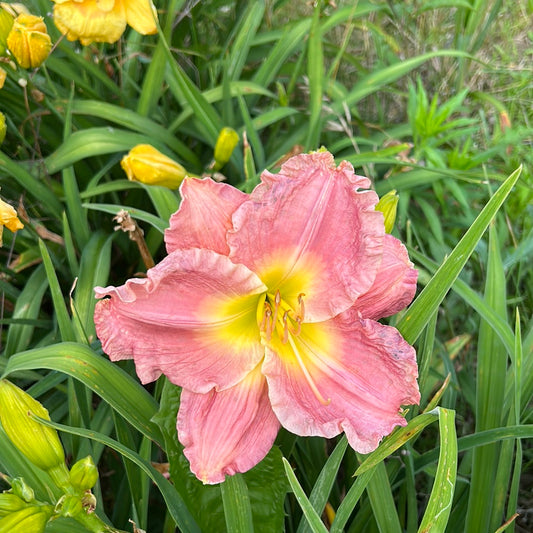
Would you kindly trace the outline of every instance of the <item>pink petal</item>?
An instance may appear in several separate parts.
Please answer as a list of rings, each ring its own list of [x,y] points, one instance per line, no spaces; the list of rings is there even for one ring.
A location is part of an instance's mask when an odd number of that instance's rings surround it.
[[[272,350],[268,348],[262,370],[267,378],[272,407],[282,425],[290,431],[299,435],[312,435],[330,438],[344,431],[351,446],[358,452],[368,453],[377,447],[382,437],[390,433],[395,426],[407,424],[405,420],[399,413],[401,405],[416,404],[420,399],[417,382],[417,369],[415,351],[400,335],[396,329],[370,320],[358,320],[354,313],[349,312],[325,323],[303,325],[300,337],[292,337],[303,365],[299,364],[290,344],[275,343]],[[305,377],[302,367],[309,373],[309,378]]]
[[[132,279],[120,287],[95,288],[96,297],[112,297],[97,302],[95,313],[95,326],[104,350],[113,361],[134,358],[138,376],[144,384],[164,374],[174,383],[197,392],[208,392],[211,388],[224,389],[238,382],[255,367],[264,355],[264,350],[261,346],[256,314],[260,294],[266,289],[259,279],[243,265],[235,265],[227,257],[208,250],[191,249],[175,251],[149,271],[146,279]]]
[[[371,288],[364,294],[358,298],[354,306],[365,318],[377,319],[395,314],[407,306],[412,300],[415,294],[418,273],[409,259],[405,246],[397,239],[390,235],[385,235],[382,261],[375,280]]]
[[[370,288],[375,278],[381,259],[384,227],[382,214],[373,209],[379,198],[371,191],[357,192],[357,188],[370,186],[368,179],[353,174],[353,168],[347,161],[336,167],[331,153],[324,152],[294,156],[281,167],[279,174],[262,173],[262,183],[250,194],[250,201],[244,202],[233,214],[233,229],[227,233],[232,261],[246,265],[259,276],[273,295],[279,288],[282,299],[295,306],[294,295],[305,294],[306,321],[316,322],[330,318],[350,307],[358,296]]]
[[[165,241],[168,254],[177,249],[194,248],[192,247],[205,248],[227,255],[229,250],[226,240],[226,231],[232,227],[231,216],[235,209],[247,199],[248,195],[231,186],[215,182],[210,179],[202,179],[186,178],[180,188],[182,200],[179,210],[173,214],[170,220],[170,226],[165,233]]]
[[[273,412],[269,401],[266,381],[258,368],[238,384],[221,392],[211,391],[205,394],[197,394],[184,389],[181,394],[181,400],[177,423],[179,441],[185,446],[184,452],[190,463],[192,472],[204,483],[213,484],[223,482],[226,475],[232,475],[238,472],[245,472],[253,467],[264,458],[274,443],[279,427],[279,423]]]

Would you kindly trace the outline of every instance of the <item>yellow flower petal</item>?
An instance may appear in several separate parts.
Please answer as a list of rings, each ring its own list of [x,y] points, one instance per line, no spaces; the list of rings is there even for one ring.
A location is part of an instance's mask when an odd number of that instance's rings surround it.
[[[157,12],[151,0],[123,0],[126,13],[127,23],[136,31],[144,35],[154,34],[157,33],[157,28],[156,24],[157,16]]]
[[[54,21],[58,29],[71,41],[78,40],[85,46],[94,42],[101,42],[114,43],[119,39],[126,28],[126,16],[122,2],[115,2],[112,11],[103,11],[98,0],[86,0],[82,2],[71,1],[58,3],[54,6]],[[103,3],[104,8],[110,7],[107,3]]]
[[[25,227],[18,218],[15,209],[10,205],[0,199],[0,247],[2,244],[2,234],[3,226],[6,226],[10,231],[14,232]]]

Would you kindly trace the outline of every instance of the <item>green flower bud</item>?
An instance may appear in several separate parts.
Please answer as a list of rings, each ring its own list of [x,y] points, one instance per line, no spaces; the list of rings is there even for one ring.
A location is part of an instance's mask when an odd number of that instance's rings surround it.
[[[215,162],[213,166],[213,170],[218,170],[224,166],[229,160],[233,152],[239,141],[239,137],[236,131],[229,127],[225,127],[220,132],[214,150],[214,156]]]
[[[29,506],[23,509],[14,512],[0,519],[0,533],[40,533],[44,532],[47,523],[53,512],[53,506],[35,505],[37,506]]]
[[[28,503],[35,501],[35,497],[33,489],[28,485],[22,477],[12,478],[10,482],[12,493],[18,497],[25,502]]]
[[[79,496],[71,495],[65,495],[60,499],[56,505],[55,510],[59,514],[64,517],[75,517],[82,513],[83,509],[82,502]]]
[[[3,517],[15,511],[21,510],[27,506],[26,502],[16,494],[9,492],[5,492],[0,494],[0,517]]]
[[[38,401],[22,390],[6,380],[0,380],[0,421],[8,437],[19,450],[36,466],[46,471],[59,471],[63,469],[68,477],[68,473],[64,464],[65,458],[63,448],[56,431],[38,422],[32,416],[36,416],[50,421],[49,413]]]
[[[391,190],[379,199],[375,209],[382,212],[384,215],[385,232],[390,234],[393,229],[396,217],[397,205],[400,197],[396,194],[396,190]]]
[[[91,489],[96,483],[98,479],[98,470],[93,461],[92,456],[87,456],[74,464],[70,470],[70,484],[76,489],[83,491]]]

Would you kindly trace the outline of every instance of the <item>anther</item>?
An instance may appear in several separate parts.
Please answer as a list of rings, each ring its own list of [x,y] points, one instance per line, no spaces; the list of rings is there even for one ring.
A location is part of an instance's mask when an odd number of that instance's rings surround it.
[[[300,308],[299,317],[301,320],[302,322],[305,318],[305,309],[303,297],[306,295],[304,293],[300,293],[298,296],[298,301]]]
[[[281,302],[281,296],[279,290],[277,290],[275,295],[274,302],[274,309],[273,314],[272,321],[275,325],[278,319],[278,312]]]

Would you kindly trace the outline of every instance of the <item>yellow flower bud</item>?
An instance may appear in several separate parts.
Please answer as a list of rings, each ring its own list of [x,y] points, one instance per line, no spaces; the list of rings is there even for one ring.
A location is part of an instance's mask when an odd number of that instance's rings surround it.
[[[384,215],[384,219],[385,229],[386,233],[391,233],[393,229],[396,217],[397,205],[400,197],[396,194],[396,190],[391,190],[379,199],[375,209],[382,212]]]
[[[7,38],[12,28],[14,21],[14,17],[5,10],[0,8],[0,55],[6,55],[7,45]]]
[[[213,170],[218,170],[224,166],[229,160],[233,152],[239,141],[239,137],[236,131],[229,127],[225,127],[220,132],[214,150],[214,158],[215,162],[213,166]]]
[[[171,189],[177,189],[187,174],[185,169],[179,164],[160,152],[152,146],[147,144],[142,144],[134,147],[121,161],[121,165],[130,181],[138,181],[150,185],[158,185],[167,187]]]
[[[40,533],[44,532],[47,523],[53,512],[53,507],[41,505],[34,505],[11,513],[0,520],[0,533]]]
[[[6,123],[5,116],[4,114],[0,112],[0,145],[2,144],[5,138],[6,133],[7,129]],[[0,89],[3,85],[3,82],[0,78]],[[5,77],[5,71],[2,70],[4,69],[0,69],[1,70],[3,71]],[[0,77],[1,79],[1,75],[0,73]]]
[[[19,14],[15,20],[12,28],[7,38],[7,44],[10,51],[13,55],[20,66],[25,69],[38,67],[45,61],[49,54],[52,46],[51,40],[42,17],[26,14]]]
[[[27,503],[21,498],[17,495],[10,492],[5,492],[0,495],[0,517],[3,517],[15,511],[21,510],[27,506]]]
[[[0,67],[0,90],[4,86],[7,75],[7,74],[6,70]],[[5,130],[4,132],[4,138],[5,136]],[[5,117],[4,120],[5,122]]]
[[[7,12],[14,18],[21,14],[30,14],[28,8],[24,4],[20,3],[15,3],[1,2],[0,7]]]
[[[7,380],[0,380],[0,421],[8,437],[27,459],[40,468],[50,473],[56,482],[60,477],[63,469],[68,483],[68,472],[66,468],[63,447],[55,430],[38,422],[32,416],[36,416],[50,421],[49,413],[40,403],[28,394]]]
[[[96,483],[98,479],[98,470],[91,456],[87,456],[74,464],[70,470],[70,484],[76,489],[83,491],[91,489]]]
[[[10,205],[0,199],[0,246],[2,246],[2,240],[3,226],[7,227],[10,231],[14,232],[25,227],[18,218],[15,209]]]

